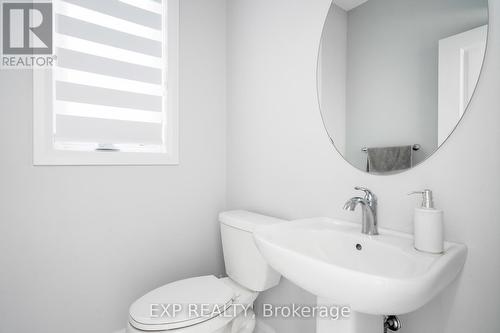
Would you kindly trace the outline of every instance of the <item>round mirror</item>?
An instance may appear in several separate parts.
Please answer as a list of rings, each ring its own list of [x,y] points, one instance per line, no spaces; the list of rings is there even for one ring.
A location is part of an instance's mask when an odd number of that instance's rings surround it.
[[[334,145],[347,161],[357,168],[375,174],[389,174],[404,171],[422,162],[437,150],[451,134],[461,119],[471,99],[479,79],[486,50],[488,27],[488,0],[335,0],[330,9],[324,27],[318,61],[318,94],[324,123]]]

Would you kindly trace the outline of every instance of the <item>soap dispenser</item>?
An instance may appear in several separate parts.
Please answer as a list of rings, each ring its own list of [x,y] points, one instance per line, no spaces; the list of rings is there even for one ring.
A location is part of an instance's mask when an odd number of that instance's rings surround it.
[[[414,215],[414,245],[417,250],[430,253],[439,254],[444,252],[444,235],[443,212],[442,210],[438,210],[434,208],[433,197],[432,191],[428,189],[427,190],[412,192],[410,194],[420,194],[424,197],[420,208],[415,208]]]

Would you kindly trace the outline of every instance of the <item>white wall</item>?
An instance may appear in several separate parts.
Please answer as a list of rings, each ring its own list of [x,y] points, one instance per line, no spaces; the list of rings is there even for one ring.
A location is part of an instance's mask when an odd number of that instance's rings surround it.
[[[32,167],[32,80],[30,71],[0,71],[0,149],[2,153],[0,171],[0,332],[5,333],[90,333],[109,333],[125,326],[130,303],[151,289],[180,278],[223,272],[217,215],[225,205],[225,0],[181,0],[180,89],[180,166],[148,167]]]
[[[343,202],[354,194],[353,185],[366,185],[379,195],[381,227],[410,232],[412,228],[412,211],[418,201],[405,195],[411,190],[429,187],[435,191],[437,205],[445,210],[446,218],[446,236],[450,240],[466,243],[470,252],[464,271],[452,287],[434,301],[416,313],[403,317],[406,333],[420,332],[439,333],[496,332],[500,329],[500,286],[500,266],[498,258],[500,251],[500,207],[497,202],[500,196],[500,155],[496,146],[500,143],[500,95],[497,90],[500,84],[500,0],[490,0],[490,41],[483,74],[478,90],[464,119],[449,141],[425,163],[405,173],[391,176],[370,176],[353,168],[332,148],[321,121],[316,94],[316,61],[322,26],[330,5],[330,0],[231,0],[228,10],[228,208],[245,208],[288,219],[315,216],[329,216],[359,221],[359,214],[352,215],[341,209]],[[266,293],[260,300],[282,303],[296,301],[310,302],[313,298],[286,283]],[[300,325],[285,321],[271,322],[283,333],[313,332],[314,323],[304,322]]]

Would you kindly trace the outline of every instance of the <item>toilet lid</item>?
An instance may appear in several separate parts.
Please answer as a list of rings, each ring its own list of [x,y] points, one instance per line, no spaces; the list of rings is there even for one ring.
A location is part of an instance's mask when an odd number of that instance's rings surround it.
[[[152,291],[142,297],[132,304],[130,308],[130,314],[131,324],[137,328],[144,330],[174,329],[188,326],[208,320],[219,315],[231,305],[235,296],[235,291],[226,284],[214,276],[203,276],[177,281],[166,285]]]

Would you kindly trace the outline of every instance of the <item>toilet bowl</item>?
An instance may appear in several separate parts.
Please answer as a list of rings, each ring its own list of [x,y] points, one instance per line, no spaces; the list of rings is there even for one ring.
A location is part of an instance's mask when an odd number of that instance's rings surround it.
[[[126,329],[127,333],[153,332],[186,333],[250,333],[254,331],[255,325],[255,315],[253,311],[253,303],[260,292],[272,288],[278,284],[281,276],[269,266],[261,256],[253,241],[253,232],[256,225],[282,223],[282,220],[244,211],[232,211],[219,214],[219,217],[225,265],[228,277],[220,278],[211,275],[179,280],[156,289],[143,296],[133,303],[129,311],[129,321]]]

